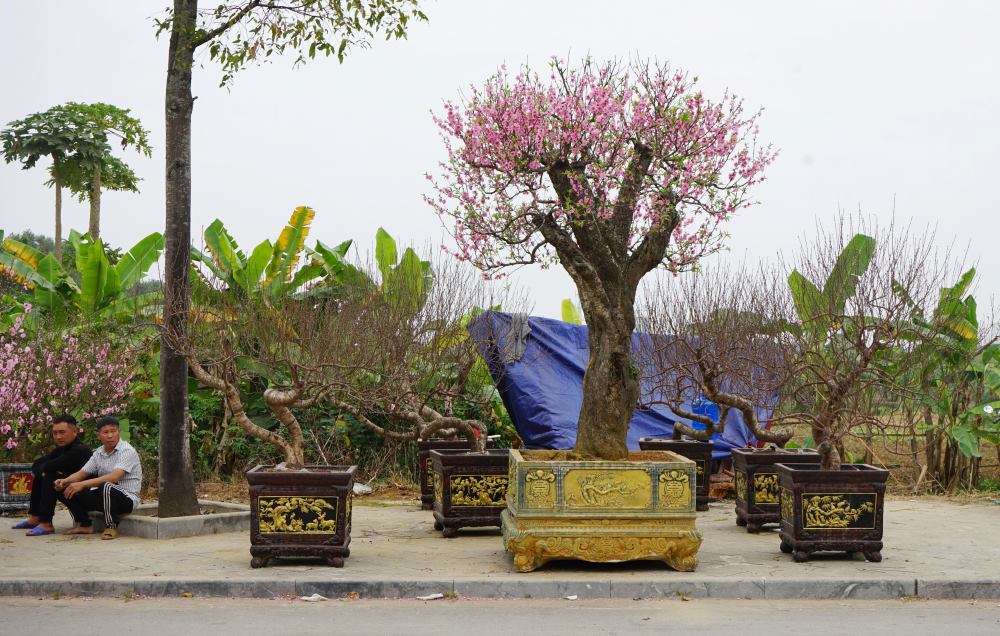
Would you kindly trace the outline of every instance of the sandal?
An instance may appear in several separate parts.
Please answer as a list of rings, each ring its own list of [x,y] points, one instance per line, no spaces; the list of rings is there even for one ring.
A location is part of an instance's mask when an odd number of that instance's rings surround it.
[[[29,530],[35,528],[38,524],[31,524],[25,519],[10,527],[13,529],[22,529]]]
[[[42,536],[47,535],[54,534],[54,529],[47,529],[39,525],[32,527],[27,533],[26,531],[26,536]]]
[[[114,539],[119,536],[118,530],[114,528],[106,528],[101,535],[101,540],[110,540]]]

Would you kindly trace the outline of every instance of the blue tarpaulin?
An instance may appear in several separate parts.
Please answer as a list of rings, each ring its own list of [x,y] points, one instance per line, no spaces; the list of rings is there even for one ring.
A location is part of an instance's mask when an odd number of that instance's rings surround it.
[[[578,418],[582,402],[582,382],[589,356],[587,327],[550,319],[490,311],[482,313],[468,328],[487,362],[501,398],[526,448],[533,449],[571,449],[575,442]],[[704,427],[676,415],[665,406],[657,405],[634,411],[626,438],[629,449],[638,450],[639,439],[643,437],[670,438],[674,422],[681,420],[700,430]],[[729,457],[731,448],[757,443],[739,413],[731,409],[723,433],[713,435],[713,459]],[[709,415],[717,421],[719,408],[711,402],[696,397],[684,406],[692,413]],[[633,347],[649,335],[636,332],[633,336]],[[766,421],[768,414],[760,412],[758,421]],[[650,375],[639,372],[642,378]]]

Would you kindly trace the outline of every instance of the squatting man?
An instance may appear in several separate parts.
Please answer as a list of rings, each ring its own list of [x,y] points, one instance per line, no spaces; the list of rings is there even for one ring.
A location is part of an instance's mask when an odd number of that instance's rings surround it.
[[[97,420],[98,435],[101,445],[80,469],[65,477],[41,482],[42,486],[50,484],[55,493],[55,497],[66,505],[74,520],[74,527],[63,532],[70,535],[94,533],[93,525],[89,515],[91,511],[103,512],[106,529],[102,532],[102,539],[115,539],[118,535],[117,526],[122,516],[131,512],[138,506],[142,479],[141,464],[136,450],[127,442],[120,439],[120,429],[118,420],[112,417],[103,417]],[[41,526],[42,518],[38,517],[38,525],[31,527],[34,516],[22,523],[25,528],[31,528],[31,534],[50,534],[54,531],[49,513],[47,526]]]

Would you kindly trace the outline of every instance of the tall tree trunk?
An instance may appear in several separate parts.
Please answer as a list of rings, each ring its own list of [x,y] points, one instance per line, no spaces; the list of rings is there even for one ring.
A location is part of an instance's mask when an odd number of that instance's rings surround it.
[[[638,374],[631,352],[631,336],[635,326],[634,311],[630,298],[620,299],[619,306],[600,313],[592,310],[593,306],[600,301],[595,294],[580,288],[581,303],[587,321],[589,337],[589,360],[583,381],[583,399],[578,424],[578,430],[574,450],[583,457],[597,457],[610,460],[625,459],[629,456],[626,441],[628,428],[640,394]],[[612,315],[618,319],[609,322],[601,315]],[[631,297],[626,291],[622,296]]]
[[[54,254],[57,261],[62,265],[62,221],[61,217],[62,205],[62,195],[61,191],[62,187],[59,157],[53,155],[53,171],[55,195],[55,220],[54,243]]]
[[[89,196],[90,211],[89,218],[89,234],[92,240],[96,242],[100,240],[100,215],[102,182],[101,167],[99,163],[95,166],[91,186],[91,190]]]
[[[166,138],[165,142],[166,170],[165,254],[163,330],[165,334],[184,333],[190,299],[188,274],[190,265],[191,145],[191,120],[194,101],[191,92],[193,53],[191,42],[196,26],[197,0],[175,0],[169,51],[165,99]],[[188,427],[188,368],[184,357],[170,346],[169,337],[161,338],[160,372],[159,515],[165,517],[198,514],[198,507],[190,458],[190,431]]]

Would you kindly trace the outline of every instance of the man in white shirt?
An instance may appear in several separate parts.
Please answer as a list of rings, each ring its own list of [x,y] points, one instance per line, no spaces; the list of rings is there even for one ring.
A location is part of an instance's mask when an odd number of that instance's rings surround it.
[[[142,477],[141,465],[138,454],[128,442],[121,440],[118,420],[112,417],[102,417],[97,422],[98,436],[102,444],[80,470],[65,478],[56,480],[55,485],[59,498],[69,509],[76,523],[74,527],[63,534],[90,534],[94,532],[89,515],[89,511],[96,510],[104,513],[106,527],[101,539],[115,539],[118,535],[117,526],[122,515],[132,512],[138,506]]]

